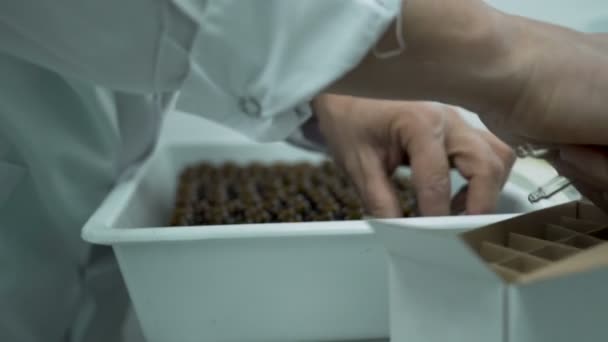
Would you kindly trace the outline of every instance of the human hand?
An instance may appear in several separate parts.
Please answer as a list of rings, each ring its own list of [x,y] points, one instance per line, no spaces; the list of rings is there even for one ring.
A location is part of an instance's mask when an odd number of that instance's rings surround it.
[[[412,183],[416,193],[420,214],[427,216],[450,215],[450,159],[469,184],[467,192],[459,195],[464,198],[467,214],[489,213],[494,210],[498,196],[507,178],[514,161],[514,156],[510,148],[488,132],[475,129],[469,126],[452,107],[432,103],[373,100],[333,95],[321,95],[313,102],[321,131],[332,155],[337,164],[350,177],[370,214],[379,217],[400,217],[399,203],[389,180],[396,168],[409,158],[412,171]]]

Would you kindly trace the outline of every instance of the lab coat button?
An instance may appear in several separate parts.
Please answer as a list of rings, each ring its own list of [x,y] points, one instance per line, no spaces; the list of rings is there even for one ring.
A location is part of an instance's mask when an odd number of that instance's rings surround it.
[[[261,106],[257,100],[255,98],[251,97],[244,97],[240,99],[239,104],[242,111],[246,114],[251,115],[249,116],[260,117],[261,115]]]

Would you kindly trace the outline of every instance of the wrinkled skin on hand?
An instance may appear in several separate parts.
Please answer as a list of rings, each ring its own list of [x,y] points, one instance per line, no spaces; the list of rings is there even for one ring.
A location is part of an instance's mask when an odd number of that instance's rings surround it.
[[[320,127],[333,158],[351,179],[362,198],[368,212],[377,217],[396,217],[400,215],[399,205],[389,178],[398,166],[408,161],[412,170],[412,181],[417,197],[420,213],[429,216],[450,215],[450,160],[469,183],[467,191],[455,196],[463,202],[468,214],[490,213],[494,210],[498,196],[508,176],[514,161],[513,151],[489,132],[475,129],[469,126],[452,107],[432,103],[374,100],[332,95],[324,95],[315,100],[315,108]]]

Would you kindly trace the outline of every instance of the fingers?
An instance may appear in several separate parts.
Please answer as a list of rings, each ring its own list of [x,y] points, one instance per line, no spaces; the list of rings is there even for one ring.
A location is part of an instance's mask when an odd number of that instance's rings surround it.
[[[466,196],[466,214],[475,215],[491,213],[495,211],[497,200],[508,175],[510,164],[505,163],[495,155],[493,150],[480,139],[478,145],[471,142],[477,139],[470,139],[469,147],[465,152],[460,154],[455,157],[455,162],[458,169],[465,178],[469,180]]]
[[[445,147],[443,113],[434,106],[422,103],[415,104],[411,103],[406,107],[396,110],[386,117],[389,129],[380,140],[384,142],[372,148],[373,144],[368,144],[366,150],[357,145],[358,153],[348,153],[354,156],[345,162],[345,168],[350,169],[350,173],[369,213],[375,216],[384,217],[393,217],[402,216],[401,209],[390,178],[392,171],[398,163],[394,162],[394,155],[403,156],[403,152],[407,152],[412,172],[412,185],[416,194],[419,213],[424,216],[438,216],[450,214],[450,181],[448,157]]]
[[[443,144],[429,141],[427,146],[421,147],[412,147],[409,152],[412,172],[412,183],[416,193],[420,214],[424,216],[444,216],[450,214],[450,199],[451,185],[449,171],[449,164]]]
[[[489,133],[476,130],[456,119],[448,120],[448,115],[458,119],[460,115],[449,107],[426,103],[404,103],[357,100],[358,105],[346,106],[352,115],[337,115],[330,110],[326,113],[324,134],[336,161],[352,180],[369,214],[379,217],[397,217],[403,215],[391,179],[392,172],[407,152],[412,172],[411,181],[415,192],[419,213],[424,216],[441,216],[450,214],[450,197],[451,191],[449,157],[453,157],[454,163],[470,182],[467,192],[460,195],[461,201],[466,203],[466,211],[472,214],[485,213],[493,210],[501,188],[505,181],[513,159],[507,147]]]
[[[466,208],[466,213],[470,215],[476,215],[487,214],[495,212],[498,198],[503,185],[497,176],[498,172],[498,167],[496,173],[484,173],[478,174],[470,179],[469,184],[469,188],[467,193]]]
[[[508,178],[514,164],[516,160],[516,156],[513,149],[507,144],[502,140],[495,135],[490,132],[486,131],[480,131],[479,133],[483,140],[489,145],[491,149],[493,154],[498,158],[498,165],[495,165],[496,169],[495,170],[496,174],[502,181],[501,186],[504,186]]]
[[[466,212],[466,205],[468,189],[468,185],[464,185],[452,198],[451,203],[451,214],[454,215],[458,215],[462,214]]]
[[[495,211],[498,198],[511,170],[515,157],[511,148],[489,132],[474,129],[465,124],[461,124],[459,120],[455,120],[449,127],[447,143],[449,153],[454,159],[456,166],[461,174],[469,181],[464,201],[466,202],[466,213],[474,215],[491,213]],[[456,194],[459,201],[463,201],[463,193]]]
[[[403,215],[399,202],[389,175],[389,171],[382,162],[378,152],[368,147],[361,147],[357,152],[350,154],[348,159],[345,161],[344,168],[354,184],[357,191],[361,197],[367,213],[375,217],[385,218],[398,217]]]
[[[444,216],[450,214],[450,194],[451,190],[448,155],[445,146],[443,124],[425,120],[412,120],[406,125],[402,125],[399,131],[404,150],[408,152],[412,174],[412,183],[415,190],[420,214],[424,216]]]

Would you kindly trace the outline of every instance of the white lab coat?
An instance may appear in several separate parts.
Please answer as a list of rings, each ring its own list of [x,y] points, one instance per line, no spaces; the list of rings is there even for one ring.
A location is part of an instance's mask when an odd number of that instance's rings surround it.
[[[307,104],[312,97],[357,64],[393,20],[401,5],[399,0],[314,0],[298,1],[276,0],[197,0],[5,0],[0,3],[0,341],[21,342],[117,341],[127,296],[111,252],[103,247],[91,247],[80,240],[80,228],[115,182],[147,157],[154,145],[163,114],[177,102],[180,108],[233,128],[257,140],[283,140],[311,115]]]

